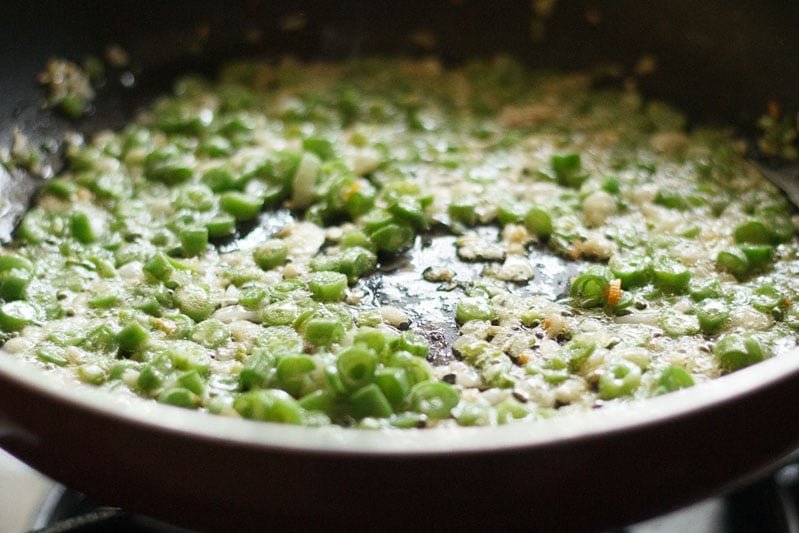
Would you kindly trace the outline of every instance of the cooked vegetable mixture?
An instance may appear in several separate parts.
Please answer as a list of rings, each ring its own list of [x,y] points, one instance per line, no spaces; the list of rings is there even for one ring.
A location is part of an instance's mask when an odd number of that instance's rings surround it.
[[[496,425],[646,398],[694,385],[784,352],[796,346],[798,249],[789,203],[743,160],[734,142],[722,131],[686,128],[684,116],[664,104],[645,100],[632,90],[597,89],[591,75],[530,72],[511,59],[499,58],[450,69],[433,60],[361,59],[345,64],[240,61],[223,69],[217,83],[189,76],[120,132],[102,132],[90,140],[70,139],[67,171],[48,181],[0,258],[0,323],[7,351],[100,388],[191,409],[274,422],[371,428]]]

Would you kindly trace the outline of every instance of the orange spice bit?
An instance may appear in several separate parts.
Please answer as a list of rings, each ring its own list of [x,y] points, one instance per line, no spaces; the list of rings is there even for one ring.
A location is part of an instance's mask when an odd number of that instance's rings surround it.
[[[552,325],[552,321],[550,318],[546,318],[542,323],[542,325],[545,330],[549,330],[550,329]]]
[[[774,100],[768,101],[768,115],[775,120],[780,118],[781,114],[781,107],[779,103]]]
[[[351,195],[360,190],[364,185],[360,182],[356,181],[349,186],[343,193],[343,197],[344,201],[348,201]]]
[[[521,366],[529,362],[531,358],[530,358],[529,354],[523,353],[518,356],[518,362]]]
[[[792,304],[792,302],[786,297],[784,297],[782,301],[783,304],[786,308],[791,306]]]
[[[573,241],[572,247],[568,253],[569,257],[573,260],[580,260],[582,253],[582,243],[578,238]]]
[[[616,305],[621,299],[622,290],[621,289],[621,279],[615,279],[610,282],[606,291],[606,300],[609,305]]]

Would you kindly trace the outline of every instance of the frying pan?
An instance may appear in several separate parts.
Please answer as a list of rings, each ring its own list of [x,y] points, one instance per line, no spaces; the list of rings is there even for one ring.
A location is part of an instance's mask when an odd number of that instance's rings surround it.
[[[594,530],[625,525],[732,487],[771,468],[799,445],[799,420],[790,409],[799,402],[799,350],[704,384],[635,405],[539,422],[498,427],[385,433],[337,428],[300,428],[216,417],[165,406],[124,400],[89,389],[75,389],[10,357],[0,357],[0,446],[34,467],[101,502],[199,529],[457,529]],[[88,132],[116,126],[184,70],[207,72],[224,57],[262,53],[333,59],[368,53],[425,53],[411,34],[424,29],[437,37],[433,52],[449,62],[508,50],[536,67],[585,67],[600,61],[616,61],[628,72],[644,52],[658,59],[658,71],[638,80],[645,94],[666,98],[687,110],[695,121],[731,124],[744,134],[771,99],[793,112],[799,103],[799,31],[799,7],[795,2],[689,1],[561,1],[546,22],[544,36],[531,40],[531,2],[439,2],[366,3],[256,2],[86,2],[24,3],[6,6],[0,24],[0,143],[7,145],[14,125],[37,141],[59,138],[69,127]],[[50,55],[79,59],[86,53],[101,53],[107,43],[118,42],[134,58],[129,70],[137,82],[129,89],[118,82],[122,73],[112,70],[90,116],[73,124],[41,108],[35,76]],[[36,186],[28,176],[1,175],[5,232],[9,232]],[[56,169],[60,159],[57,149],[47,161]]]

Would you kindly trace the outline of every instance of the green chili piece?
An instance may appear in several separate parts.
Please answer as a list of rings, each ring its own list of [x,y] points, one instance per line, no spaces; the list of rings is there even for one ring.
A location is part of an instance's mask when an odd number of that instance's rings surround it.
[[[268,296],[269,292],[264,286],[255,284],[250,284],[242,287],[239,293],[238,300],[239,304],[246,309],[251,310],[257,310]]]
[[[478,220],[478,216],[474,199],[470,199],[455,199],[448,205],[448,215],[453,222],[462,224],[466,226],[473,226],[477,224]]]
[[[553,155],[551,158],[551,166],[559,184],[568,187],[579,189],[589,176],[583,172],[580,154],[569,154],[565,155]]]
[[[409,401],[412,410],[426,415],[435,419],[441,419],[449,417],[453,408],[458,404],[460,398],[458,393],[452,386],[445,382],[439,381],[422,381],[414,385],[411,389],[409,395]]]
[[[617,177],[613,176],[609,176],[605,178],[605,179],[601,187],[602,190],[610,194],[614,195],[618,195],[621,191],[621,182]]]
[[[627,255],[616,255],[612,256],[609,262],[609,267],[614,277],[621,280],[621,287],[626,290],[646,285],[650,280],[652,264],[650,258],[641,254],[631,254]]]
[[[395,221],[402,225],[409,225],[416,231],[424,231],[429,225],[428,218],[421,201],[414,197],[402,196],[388,206],[388,210],[393,216]]]
[[[344,337],[345,333],[344,325],[337,319],[318,317],[309,319],[305,324],[304,335],[305,340],[315,346],[328,346],[334,343],[340,342]]]
[[[654,281],[662,290],[673,293],[683,293],[688,290],[691,278],[691,274],[690,270],[679,262],[666,257],[659,257],[652,262],[652,270]]]
[[[663,330],[665,334],[671,337],[676,338],[697,334],[701,331],[699,319],[697,316],[672,309],[666,309],[658,318],[658,323]]]
[[[118,332],[116,340],[120,351],[124,353],[128,353],[135,352],[145,344],[150,339],[150,333],[142,324],[135,320],[128,323]]]
[[[215,196],[213,192],[208,186],[201,184],[187,184],[178,189],[178,195],[175,201],[175,205],[180,208],[203,212],[208,212],[215,206]]]
[[[226,213],[219,213],[206,223],[206,227],[209,237],[214,238],[224,237],[233,234],[236,229],[236,220],[233,216]]]
[[[632,395],[639,386],[641,379],[641,370],[637,365],[627,362],[621,362],[608,369],[600,376],[599,383],[599,392],[601,398],[607,400]]]
[[[237,221],[250,220],[256,217],[260,212],[264,202],[263,198],[256,196],[251,196],[244,193],[236,192],[225,192],[219,197],[220,208],[225,212],[233,216]]]
[[[582,308],[598,307],[604,305],[607,300],[607,292],[612,276],[607,268],[596,265],[591,265],[584,272],[573,279],[570,289],[570,295],[575,305]]]
[[[772,286],[764,285],[754,290],[750,301],[751,305],[757,309],[772,316],[775,320],[781,320],[787,307],[787,301],[785,297],[782,293]]]
[[[737,247],[730,247],[718,252],[716,259],[716,264],[719,269],[730,273],[740,281],[749,274],[750,268],[750,264],[747,256],[741,248]]]
[[[204,320],[210,317],[216,307],[215,301],[212,297],[208,290],[198,285],[185,285],[177,288],[174,293],[175,302],[180,311],[197,322]]]
[[[270,239],[256,249],[253,253],[253,258],[256,264],[263,270],[270,270],[278,266],[285,264],[288,254],[288,250],[284,242],[279,239]]]
[[[164,350],[165,360],[171,361],[171,363],[176,369],[186,371],[195,370],[200,374],[205,375],[209,372],[211,364],[211,359],[206,349],[202,346],[192,341],[180,340],[169,343]]]
[[[16,268],[8,268],[10,269],[0,270],[0,297],[6,301],[15,300],[20,300],[25,298],[25,290],[29,284],[33,276],[30,270]]]
[[[654,394],[659,395],[690,387],[694,385],[694,380],[689,372],[681,366],[671,365],[662,372],[656,383]]]
[[[53,178],[44,184],[42,191],[43,194],[51,194],[61,199],[67,200],[78,190],[78,186],[73,181],[62,178]]]
[[[389,402],[379,386],[375,383],[371,383],[355,391],[350,397],[350,402],[353,413],[356,418],[374,417],[383,418],[389,417],[392,413],[392,408]]]
[[[364,345],[356,344],[338,354],[336,365],[340,378],[345,387],[350,390],[355,390],[373,382],[378,362],[375,352]]]
[[[722,369],[728,372],[732,372],[761,361],[767,356],[767,350],[757,338],[751,334],[729,334],[720,338],[716,343],[714,349],[714,353]]]
[[[191,340],[198,344],[210,349],[214,349],[219,347],[226,343],[230,338],[230,331],[228,327],[220,321],[214,318],[210,318],[198,323],[194,328],[190,336]]]
[[[407,373],[403,368],[385,367],[378,369],[375,373],[375,382],[391,405],[395,410],[399,410],[405,403],[408,394],[410,390],[410,384]]]
[[[334,392],[338,394],[343,394],[347,392],[347,388],[342,381],[341,376],[337,367],[335,364],[330,364],[325,367],[324,372],[326,383],[332,390]]]
[[[233,403],[233,407],[243,418],[272,422],[294,424],[301,424],[303,419],[301,407],[297,401],[284,391],[272,389],[256,390],[244,393],[237,397]]]
[[[305,355],[290,355],[280,358],[276,368],[277,383],[280,387],[294,397],[297,398],[307,393],[313,383],[311,379],[310,374],[317,368],[312,358]]]
[[[692,205],[687,195],[680,191],[660,189],[657,194],[653,202],[658,205],[661,205],[668,208],[683,211],[689,209]]]
[[[105,370],[99,365],[92,363],[86,363],[77,367],[76,372],[78,377],[82,382],[94,385],[102,385],[107,379]]]
[[[152,364],[148,364],[143,367],[138,376],[136,383],[138,388],[144,392],[150,394],[154,392],[162,386],[164,381],[164,377],[160,370],[159,370]]]
[[[490,410],[487,406],[477,403],[467,403],[461,407],[456,419],[458,424],[462,426],[485,426],[490,424],[491,419]]]
[[[160,316],[163,310],[159,301],[154,294],[139,294],[134,297],[131,302],[132,307],[151,316]]]
[[[231,144],[229,140],[219,135],[213,135],[202,140],[198,146],[196,153],[199,155],[205,155],[209,157],[215,158],[228,156],[231,152]]]
[[[771,224],[770,228],[772,237],[772,243],[776,244],[790,241],[795,234],[795,228],[790,217],[786,216],[787,208],[778,209],[777,213],[772,210],[766,215]],[[756,213],[758,213],[758,209],[756,209]]]
[[[528,210],[524,217],[524,225],[529,232],[541,239],[547,239],[553,233],[553,224],[551,215],[546,211],[539,207],[533,207]]]
[[[772,264],[774,259],[774,248],[769,245],[757,245],[743,244],[738,246],[748,260],[748,271],[757,271],[764,270]]]
[[[532,414],[526,405],[511,396],[498,403],[494,408],[497,419],[497,423],[502,424],[507,424],[515,420],[518,420],[526,418]]]
[[[336,155],[335,149],[331,141],[319,137],[313,138],[307,138],[303,140],[302,145],[304,150],[315,154],[323,161],[333,159]]]
[[[507,200],[502,200],[497,207],[497,219],[500,225],[504,226],[510,224],[519,224],[524,222],[525,216],[529,210],[529,205],[524,203]]]
[[[365,214],[374,207],[377,192],[374,186],[366,180],[360,179],[355,182],[345,193],[346,200],[344,206],[351,219],[355,219]],[[427,218],[423,209],[418,209],[411,212],[414,217],[422,216],[418,219],[426,228],[427,224]],[[404,214],[399,210],[397,210],[398,216],[402,216]]]
[[[368,236],[362,231],[358,230],[353,230],[344,234],[339,242],[339,246],[343,249],[358,247],[365,248],[371,250],[373,245]]]
[[[397,414],[391,417],[390,423],[392,427],[404,429],[415,429],[426,428],[428,421],[428,417],[421,413],[417,413],[410,411],[406,411]]]
[[[143,265],[142,269],[145,274],[154,279],[160,281],[166,281],[175,269],[166,255],[161,252],[158,252],[149,259]]]
[[[485,320],[490,321],[496,319],[496,312],[494,307],[489,299],[477,296],[461,298],[458,302],[456,308],[456,319],[459,324],[463,324],[471,320]]]
[[[709,298],[701,301],[697,306],[696,313],[701,331],[706,334],[713,334],[718,332],[722,327],[728,318],[730,313],[729,305],[723,300],[713,298]]]
[[[375,351],[376,354],[382,354],[385,348],[388,344],[388,337],[382,330],[370,327],[360,327],[353,338],[354,343],[363,343],[369,348]]]
[[[397,224],[389,224],[381,228],[370,234],[370,238],[379,251],[394,254],[410,248],[413,244],[415,237],[415,233],[410,227]]]
[[[690,295],[693,300],[697,302],[709,298],[721,298],[723,295],[720,284],[717,278],[714,277],[703,280],[699,280],[692,283],[689,289]]]
[[[49,343],[39,346],[36,350],[36,355],[39,360],[59,366],[66,366],[69,362],[65,355],[64,348]]]
[[[309,281],[309,288],[314,298],[319,301],[328,302],[340,301],[344,298],[348,282],[346,275],[336,272],[330,271],[312,272]]]
[[[16,269],[25,270],[32,273],[34,272],[34,266],[31,261],[17,254],[10,254],[0,255],[0,271],[3,271],[11,269]]]
[[[60,347],[77,346],[81,345],[85,340],[85,332],[82,330],[66,326],[68,327],[63,327],[55,328],[48,333],[45,339]]]
[[[596,349],[596,344],[593,342],[575,339],[563,345],[559,351],[559,353],[567,363],[568,367],[571,372],[577,372]]]
[[[391,341],[391,347],[393,351],[405,351],[415,356],[425,358],[429,352],[429,344],[426,338],[412,331],[405,331]]]
[[[87,350],[106,354],[115,353],[118,349],[118,341],[117,336],[111,328],[105,324],[101,324],[90,330],[86,334],[81,343],[82,347]]]
[[[84,211],[75,211],[71,217],[71,232],[74,238],[85,244],[95,242],[98,237],[98,233],[89,216]]]
[[[169,339],[187,339],[193,330],[194,323],[192,319],[185,315],[180,313],[168,315],[163,317],[165,327],[164,329]]]
[[[262,319],[265,324],[272,326],[284,326],[293,324],[300,315],[301,311],[296,302],[289,300],[283,300],[264,306],[262,313]]]
[[[208,246],[209,232],[206,227],[199,227],[197,228],[189,228],[180,231],[179,238],[183,254],[187,257],[194,257],[203,253]]]
[[[310,411],[319,411],[331,415],[336,415],[339,408],[340,400],[337,394],[329,390],[319,389],[305,395],[299,399],[299,405],[304,409]]]
[[[196,370],[189,370],[179,375],[176,382],[182,387],[199,396],[205,393],[205,383],[199,372]]]
[[[109,309],[115,307],[119,303],[120,299],[119,295],[114,293],[109,293],[105,294],[99,294],[92,297],[88,300],[89,307],[97,309]]]
[[[384,209],[375,208],[371,210],[362,217],[361,217],[360,222],[367,234],[371,234],[380,229],[394,222],[394,217],[391,213]]]
[[[201,402],[200,398],[195,393],[188,389],[181,387],[176,387],[163,391],[157,398],[158,402],[166,404],[185,408],[194,409],[198,407]]]
[[[373,271],[376,267],[377,261],[375,254],[367,249],[357,246],[355,246],[344,250],[339,254],[327,257],[321,260],[313,259],[311,265],[314,270],[321,271],[328,270],[342,273],[346,275],[349,283],[354,283],[362,276]]]
[[[772,238],[771,233],[766,222],[758,219],[749,219],[735,228],[734,235],[736,241],[740,243],[763,244],[772,244]]]
[[[182,153],[178,147],[172,144],[167,144],[166,146],[152,152],[147,156],[145,164],[145,173],[147,178],[154,181],[159,181],[170,185],[174,185],[186,181],[192,177],[196,165],[196,161],[192,155],[187,153]]]
[[[272,378],[276,373],[276,358],[270,351],[263,348],[255,348],[250,356],[245,360],[244,365],[239,375],[239,382],[242,390],[249,390],[254,388],[265,387],[271,382]]]

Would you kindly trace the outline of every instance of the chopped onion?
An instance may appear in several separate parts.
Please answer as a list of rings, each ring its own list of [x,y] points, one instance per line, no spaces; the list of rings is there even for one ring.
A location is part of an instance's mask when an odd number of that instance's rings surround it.
[[[295,209],[304,209],[311,205],[313,201],[313,197],[316,180],[321,163],[320,159],[315,154],[305,151],[299,163],[298,168],[293,180],[292,205]]]

